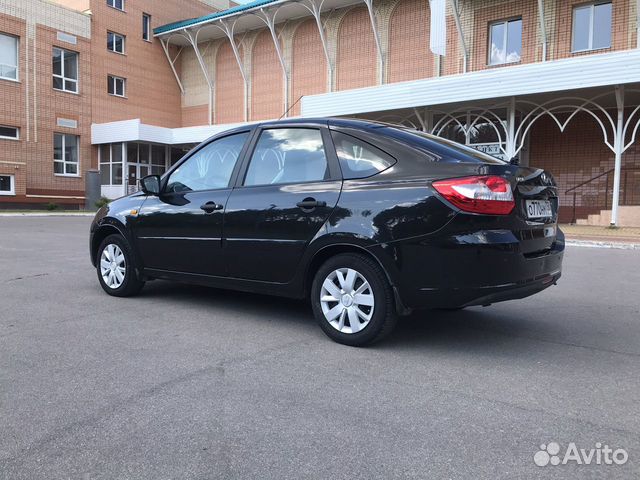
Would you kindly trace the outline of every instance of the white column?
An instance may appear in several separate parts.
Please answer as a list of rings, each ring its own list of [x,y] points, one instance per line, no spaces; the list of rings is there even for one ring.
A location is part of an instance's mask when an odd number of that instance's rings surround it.
[[[509,104],[507,110],[507,126],[506,151],[507,160],[511,161],[515,155],[516,149],[515,121],[516,107],[515,97],[510,97]]]
[[[381,44],[377,22],[375,17],[375,13],[373,9],[373,0],[364,0],[368,10],[370,21],[374,35],[378,56],[380,73],[379,76],[379,83],[381,84],[385,83],[385,56]]]
[[[264,9],[260,9],[261,16],[256,14],[267,26],[270,32],[283,73],[284,85],[284,107],[282,116],[286,116],[288,114],[289,106],[288,108],[289,100],[289,77],[287,68],[275,28],[275,18],[278,11],[270,12]]]
[[[615,89],[617,108],[617,123],[614,141],[614,153],[615,157],[614,164],[614,171],[613,192],[611,218],[611,225],[616,227],[617,221],[619,204],[622,158],[622,154],[624,150],[624,86],[618,84]]]
[[[206,67],[206,65],[197,45],[197,32],[194,36],[192,32],[185,30],[185,33],[194,50],[195,54],[204,76],[207,84],[208,90],[208,124],[212,126],[213,120],[213,85]]]
[[[457,2],[457,0],[450,0],[456,26],[458,33],[459,39],[463,53],[463,73],[467,73],[468,63],[468,51],[461,24]]]
[[[334,91],[334,66],[329,54],[329,51],[324,27],[322,23],[321,15],[321,11],[324,0],[321,0],[319,4],[314,0],[310,0],[308,5],[302,2],[300,4],[306,8],[313,16],[317,26],[328,68],[329,82],[329,91]]]
[[[538,8],[540,27],[541,31],[542,43],[542,62],[546,61],[547,51],[547,39],[545,19],[544,10],[544,0],[538,0]]]
[[[161,38],[159,39],[171,68],[177,83],[182,94],[184,94],[184,89],[181,81],[175,67],[175,60],[177,59],[172,59],[169,52],[168,45],[169,39],[165,40]]]
[[[244,64],[242,60],[234,37],[235,21],[232,24],[222,20],[219,23],[214,25],[221,30],[227,37],[230,43],[244,83],[244,102],[243,119],[246,123],[248,120],[248,88],[249,90],[248,79],[244,68]]]

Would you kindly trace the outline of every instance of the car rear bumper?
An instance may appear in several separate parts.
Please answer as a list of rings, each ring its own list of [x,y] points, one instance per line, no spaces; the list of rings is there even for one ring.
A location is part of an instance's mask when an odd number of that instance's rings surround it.
[[[548,250],[531,254],[522,254],[520,242],[511,231],[481,231],[473,234],[448,236],[411,242],[395,246],[397,277],[394,281],[404,307],[411,309],[434,308],[453,308],[475,305],[484,305],[497,302],[527,297],[554,285],[561,276],[563,256],[565,245],[563,232],[558,230],[556,239]]]

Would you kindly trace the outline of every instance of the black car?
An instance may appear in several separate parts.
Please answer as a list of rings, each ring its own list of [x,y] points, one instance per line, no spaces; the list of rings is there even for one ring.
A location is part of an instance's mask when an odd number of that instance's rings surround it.
[[[141,182],[142,191],[117,200],[99,210],[91,226],[90,253],[102,287],[109,295],[126,296],[138,293],[149,279],[165,279],[311,300],[314,314],[325,333],[340,344],[366,345],[390,333],[398,317],[417,309],[454,309],[526,297],[549,287],[560,278],[565,238],[557,226],[558,190],[551,175],[540,169],[512,165],[459,144],[404,127],[365,121],[329,118],[278,121],[240,127],[212,137],[192,150],[163,176],[147,176]]]

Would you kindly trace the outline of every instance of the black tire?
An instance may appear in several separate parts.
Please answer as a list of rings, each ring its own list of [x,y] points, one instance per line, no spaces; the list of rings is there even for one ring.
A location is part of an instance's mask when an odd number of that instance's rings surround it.
[[[130,246],[126,239],[120,235],[114,234],[105,238],[101,243],[96,254],[96,269],[98,278],[101,286],[107,294],[118,297],[126,297],[138,294],[144,286],[145,282],[140,280],[137,275],[138,267],[136,264],[135,259]],[[124,255],[124,278],[120,284],[116,287],[107,284],[101,272],[101,262],[103,251],[111,245],[116,245]]]
[[[311,289],[311,303],[315,317],[323,331],[333,340],[339,343],[351,346],[366,346],[381,340],[393,330],[397,322],[393,291],[382,268],[372,259],[364,255],[355,253],[338,254],[326,261],[316,272]],[[344,333],[330,323],[323,312],[321,301],[322,286],[324,282],[333,271],[347,268],[356,270],[369,284],[374,301],[373,311],[369,321],[363,328],[355,333]],[[327,304],[331,306],[339,306],[338,302]]]

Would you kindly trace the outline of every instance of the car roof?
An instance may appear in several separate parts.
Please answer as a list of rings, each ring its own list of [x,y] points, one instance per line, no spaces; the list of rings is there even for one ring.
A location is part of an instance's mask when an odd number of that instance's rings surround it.
[[[288,118],[275,120],[261,121],[244,124],[225,131],[220,133],[228,133],[251,129],[257,126],[264,127],[269,127],[273,126],[302,124],[307,125],[325,125],[361,129],[378,128],[386,126],[400,126],[397,125],[369,120],[353,118],[316,117],[311,118],[297,117],[295,118]]]

